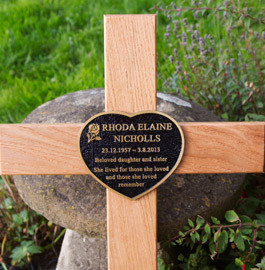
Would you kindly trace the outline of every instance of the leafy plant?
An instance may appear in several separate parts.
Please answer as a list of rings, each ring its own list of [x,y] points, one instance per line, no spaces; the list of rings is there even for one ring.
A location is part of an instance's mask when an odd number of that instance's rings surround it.
[[[25,205],[19,196],[11,178],[7,177],[2,177],[0,180],[0,201],[3,201],[0,204],[0,225],[1,229],[0,234],[0,244],[1,248],[0,253],[0,269],[9,269],[8,265],[20,266],[22,270],[31,262],[33,255],[38,254],[46,250],[52,249],[61,238],[65,231],[58,226],[51,223]]]
[[[158,269],[161,270],[170,270],[170,269],[172,265],[173,264],[169,265],[165,265],[161,257],[158,257],[157,261],[158,265]]]
[[[167,23],[164,33],[164,41],[167,46],[163,55],[159,55],[158,77],[165,91],[175,92],[208,108],[224,119],[232,121],[245,120],[265,120],[265,90],[264,85],[265,63],[263,58],[265,47],[265,10],[260,1],[220,1],[214,0],[194,1],[183,1],[177,4],[173,2],[169,5],[159,4],[153,8]],[[256,189],[240,201],[235,210],[226,211],[225,220],[221,221],[214,217],[207,221],[199,216],[196,221],[188,220],[188,225],[175,237],[171,239],[177,250],[177,261],[172,269],[184,269],[188,270],[203,269],[207,270],[222,269],[228,270],[241,269],[264,269],[265,209],[264,197],[260,198]]]
[[[16,264],[21,262],[27,257],[29,262],[30,260],[28,257],[33,255],[36,254],[41,253],[43,249],[41,247],[34,244],[34,241],[23,241],[19,244],[21,245],[17,247],[12,250],[11,258],[13,259],[13,263]]]
[[[178,248],[177,259],[179,267],[171,269],[199,270],[203,269],[208,270],[220,269],[229,270],[237,269],[250,270],[265,270],[264,266],[265,258],[264,254],[265,238],[265,201],[264,194],[254,187],[254,183],[247,185],[243,194],[236,207],[236,211],[232,210],[226,211],[224,218],[225,219],[221,221],[215,217],[211,217],[211,221],[206,221],[203,217],[198,216],[195,222],[188,220],[188,225],[184,226],[184,230],[179,232],[177,236],[173,237],[170,241],[164,244],[172,244]],[[253,175],[250,179],[254,181]]]
[[[191,1],[183,1],[177,6],[173,1],[170,6],[161,4],[153,8],[159,13],[163,13],[168,22],[164,35],[169,51],[163,56],[167,66],[161,65],[159,69],[159,77],[163,82],[164,89],[168,91],[174,91],[208,108],[226,120],[265,120],[265,111],[264,107],[265,99],[264,77],[265,73],[265,62],[264,57],[265,45],[265,10],[260,1],[218,1],[209,0],[205,1]]]

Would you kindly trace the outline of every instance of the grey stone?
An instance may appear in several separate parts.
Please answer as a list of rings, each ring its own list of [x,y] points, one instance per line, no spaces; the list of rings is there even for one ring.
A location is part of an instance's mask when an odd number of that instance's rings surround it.
[[[107,247],[105,239],[94,238],[90,238],[84,235],[79,234],[71,230],[67,230],[64,238],[62,247],[58,261],[57,265],[56,270],[107,270],[107,253],[106,251]]]
[[[60,254],[57,265],[56,270],[107,270],[107,242],[105,239],[91,238],[68,229],[65,234]],[[158,243],[157,250],[157,256],[162,257],[169,256],[161,248]]]
[[[55,223],[73,230],[92,238],[106,238],[106,203],[105,188],[90,176],[64,175],[60,176],[15,176],[15,183],[22,197],[28,205]],[[158,189],[158,241],[164,240],[173,235],[186,223],[188,218],[194,219],[198,214],[208,218],[212,215],[219,217],[223,215],[224,211],[233,206],[241,191],[241,187],[244,181],[244,176],[227,174],[223,175],[216,175],[171,175]],[[24,123],[77,123],[84,122],[97,113],[104,111],[104,89],[93,89],[68,94],[46,103],[36,109],[25,119]],[[164,94],[159,94],[157,101],[157,110],[168,114],[180,122],[201,121],[220,121],[216,116],[200,106],[172,95]]]

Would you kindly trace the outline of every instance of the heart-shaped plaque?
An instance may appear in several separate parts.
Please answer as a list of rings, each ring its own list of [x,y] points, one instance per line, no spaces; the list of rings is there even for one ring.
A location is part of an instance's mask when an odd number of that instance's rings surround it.
[[[176,121],[172,118],[164,113],[147,111],[135,114],[128,114],[120,112],[111,112],[98,114],[88,120],[81,132],[79,144],[81,156],[93,177],[103,185],[124,196],[131,199],[136,199],[155,188],[166,180],[174,171],[177,167],[183,155],[184,143],[184,137],[181,129]]]

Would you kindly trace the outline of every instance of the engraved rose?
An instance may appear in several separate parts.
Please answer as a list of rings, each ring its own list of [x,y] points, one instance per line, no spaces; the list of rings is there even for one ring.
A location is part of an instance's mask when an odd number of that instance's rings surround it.
[[[97,124],[92,124],[90,125],[89,126],[89,133],[93,134],[98,135],[98,134],[100,130],[100,126]]]
[[[87,134],[88,139],[88,143],[89,143],[94,140],[100,140],[102,139],[98,136],[97,135],[99,134],[100,128],[99,124],[92,124],[90,125],[89,126],[89,130]]]

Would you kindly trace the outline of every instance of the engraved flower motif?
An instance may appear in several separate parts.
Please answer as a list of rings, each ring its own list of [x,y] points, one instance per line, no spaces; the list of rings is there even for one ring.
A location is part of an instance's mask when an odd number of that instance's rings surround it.
[[[89,143],[94,140],[100,140],[102,139],[98,136],[97,135],[99,134],[100,128],[99,124],[91,124],[90,123],[89,128],[87,135],[88,139],[88,143]]]
[[[100,126],[97,124],[93,124],[89,125],[89,133],[96,135],[98,134],[100,130]]]

